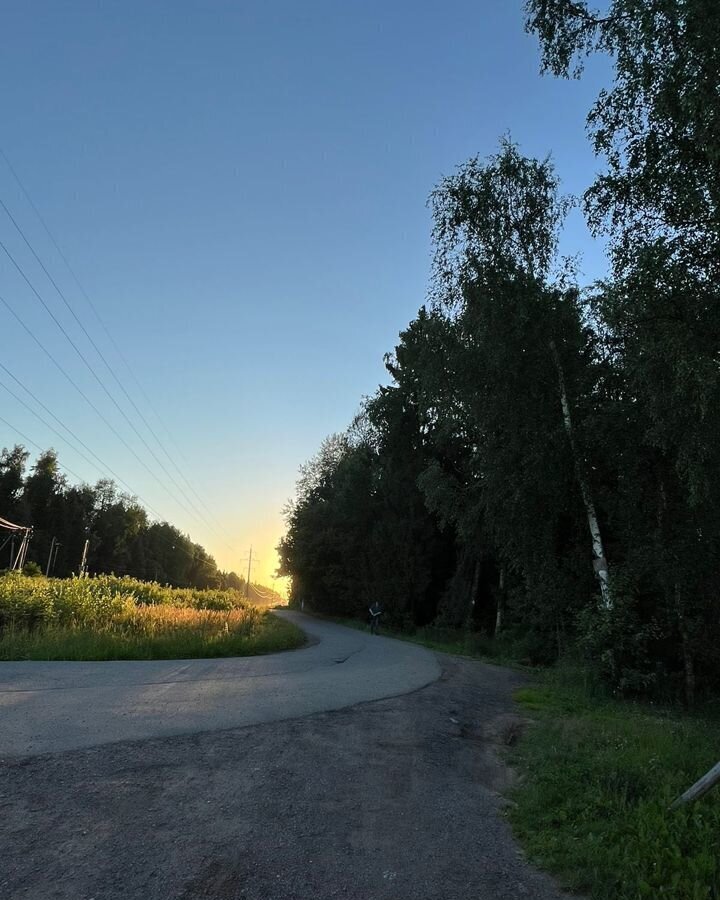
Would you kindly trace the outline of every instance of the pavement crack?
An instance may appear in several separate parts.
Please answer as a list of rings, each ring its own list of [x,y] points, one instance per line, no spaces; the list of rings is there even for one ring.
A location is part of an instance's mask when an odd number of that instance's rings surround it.
[[[358,648],[344,656],[338,657],[333,658],[333,663],[338,664],[342,664],[352,657],[360,652],[362,648]]]

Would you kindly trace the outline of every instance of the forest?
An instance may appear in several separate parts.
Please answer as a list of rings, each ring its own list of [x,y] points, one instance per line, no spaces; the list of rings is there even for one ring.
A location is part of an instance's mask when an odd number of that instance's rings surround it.
[[[711,0],[614,0],[602,14],[570,0],[528,0],[525,27],[539,42],[542,72],[551,77],[582,78],[585,59],[601,53],[612,63],[608,83],[588,113],[587,131],[598,161],[598,173],[581,198],[565,196],[551,158],[531,159],[506,135],[493,155],[473,157],[439,182],[429,198],[434,253],[429,294],[385,361],[389,381],[364,401],[345,433],[329,436],[301,473],[280,547],[281,573],[292,578],[291,601],[333,616],[364,616],[371,601],[381,601],[389,624],[410,630],[431,623],[512,640],[526,663],[545,664],[571,657],[597,673],[618,694],[682,699],[688,706],[720,689],[720,440],[720,8]],[[594,235],[607,245],[607,277],[598,283],[582,284],[577,261],[559,255],[558,240],[572,205],[580,205]]]
[[[22,445],[11,448],[4,448],[0,454],[0,510],[3,518],[15,524],[33,528],[27,556],[30,569],[64,577],[79,573],[85,542],[89,541],[87,569],[90,574],[111,573],[183,587],[231,589],[244,590],[245,580],[233,572],[220,572],[212,555],[168,522],[150,522],[147,512],[135,498],[120,492],[112,480],[104,479],[94,484],[71,485],[61,470],[56,452],[52,449],[41,453],[29,471],[27,467],[30,454]],[[10,568],[20,540],[13,532],[0,529],[0,569]]]

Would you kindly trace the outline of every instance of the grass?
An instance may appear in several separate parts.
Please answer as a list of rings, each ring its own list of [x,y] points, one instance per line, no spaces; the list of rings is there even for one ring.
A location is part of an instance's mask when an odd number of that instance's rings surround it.
[[[647,897],[674,900],[720,900],[720,786],[691,806],[669,812],[673,800],[720,760],[720,719],[715,708],[705,716],[689,716],[675,710],[612,700],[585,669],[546,669],[532,686],[516,691],[516,699],[534,721],[513,750],[511,761],[522,775],[508,816],[532,863],[556,875],[564,887],[597,900],[642,900]],[[446,629],[426,628],[410,633],[385,628],[383,633],[437,650],[506,665],[537,661],[535,648],[508,634],[503,641]],[[341,623],[358,628],[368,627],[362,622],[342,618]]]
[[[695,718],[599,697],[580,686],[571,686],[548,675],[539,685],[518,690],[516,698],[535,720],[513,752],[513,762],[522,773],[521,785],[516,789],[510,819],[532,862],[558,876],[565,888],[583,892],[595,900],[630,900],[665,897],[675,900],[717,900],[720,896],[720,789],[691,805],[670,813],[670,802],[720,759],[720,723],[714,718]]]
[[[88,579],[49,579],[10,574],[0,577],[0,660],[86,660],[186,658],[254,655],[296,648],[304,643],[304,635],[295,625],[245,602],[237,591],[205,591],[169,588],[161,585],[111,576]]]

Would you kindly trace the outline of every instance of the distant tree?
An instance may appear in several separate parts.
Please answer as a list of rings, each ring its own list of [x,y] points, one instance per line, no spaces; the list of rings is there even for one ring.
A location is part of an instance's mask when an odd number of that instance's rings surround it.
[[[179,586],[213,587],[222,583],[215,560],[199,545],[168,523],[149,523],[147,513],[134,497],[121,493],[111,479],[102,479],[93,486],[86,484],[70,486],[62,472],[54,449],[41,453],[28,475],[25,468],[30,454],[19,444],[11,450],[4,449],[0,455],[0,516],[34,527],[28,560],[42,572],[46,569],[52,546],[55,565],[53,574],[63,577],[78,572],[86,540],[90,542],[88,564],[91,572],[113,572],[166,582]],[[228,573],[227,580],[231,585],[244,584],[235,573]]]
[[[70,487],[63,493],[59,505],[56,523],[56,537],[60,544],[57,554],[57,561],[54,574],[65,577],[78,572],[85,541],[90,533],[95,516],[96,502],[94,489],[90,485],[84,484]]]
[[[220,585],[218,585],[224,589],[229,589],[241,591],[244,591],[245,587],[245,579],[238,575],[233,571],[228,572],[221,572],[218,574]]]
[[[29,453],[21,445],[16,445],[10,450],[4,447],[0,455],[0,516],[10,520],[24,518],[24,512],[21,506],[22,494],[25,476],[25,471]]]
[[[59,467],[57,453],[51,449],[40,454],[24,482],[23,501],[29,521],[34,530],[29,558],[42,566],[48,555],[53,537],[58,529],[60,514],[60,506],[67,482]]]

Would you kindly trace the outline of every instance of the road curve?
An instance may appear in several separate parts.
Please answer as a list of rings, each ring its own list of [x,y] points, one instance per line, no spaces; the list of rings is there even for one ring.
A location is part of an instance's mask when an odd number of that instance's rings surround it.
[[[433,654],[412,644],[377,636],[284,610],[279,614],[300,626],[315,643],[303,649],[260,657],[183,660],[86,662],[0,662],[0,757],[32,755],[90,747],[113,742],[211,731],[289,719],[407,693],[433,682],[441,673]]]

